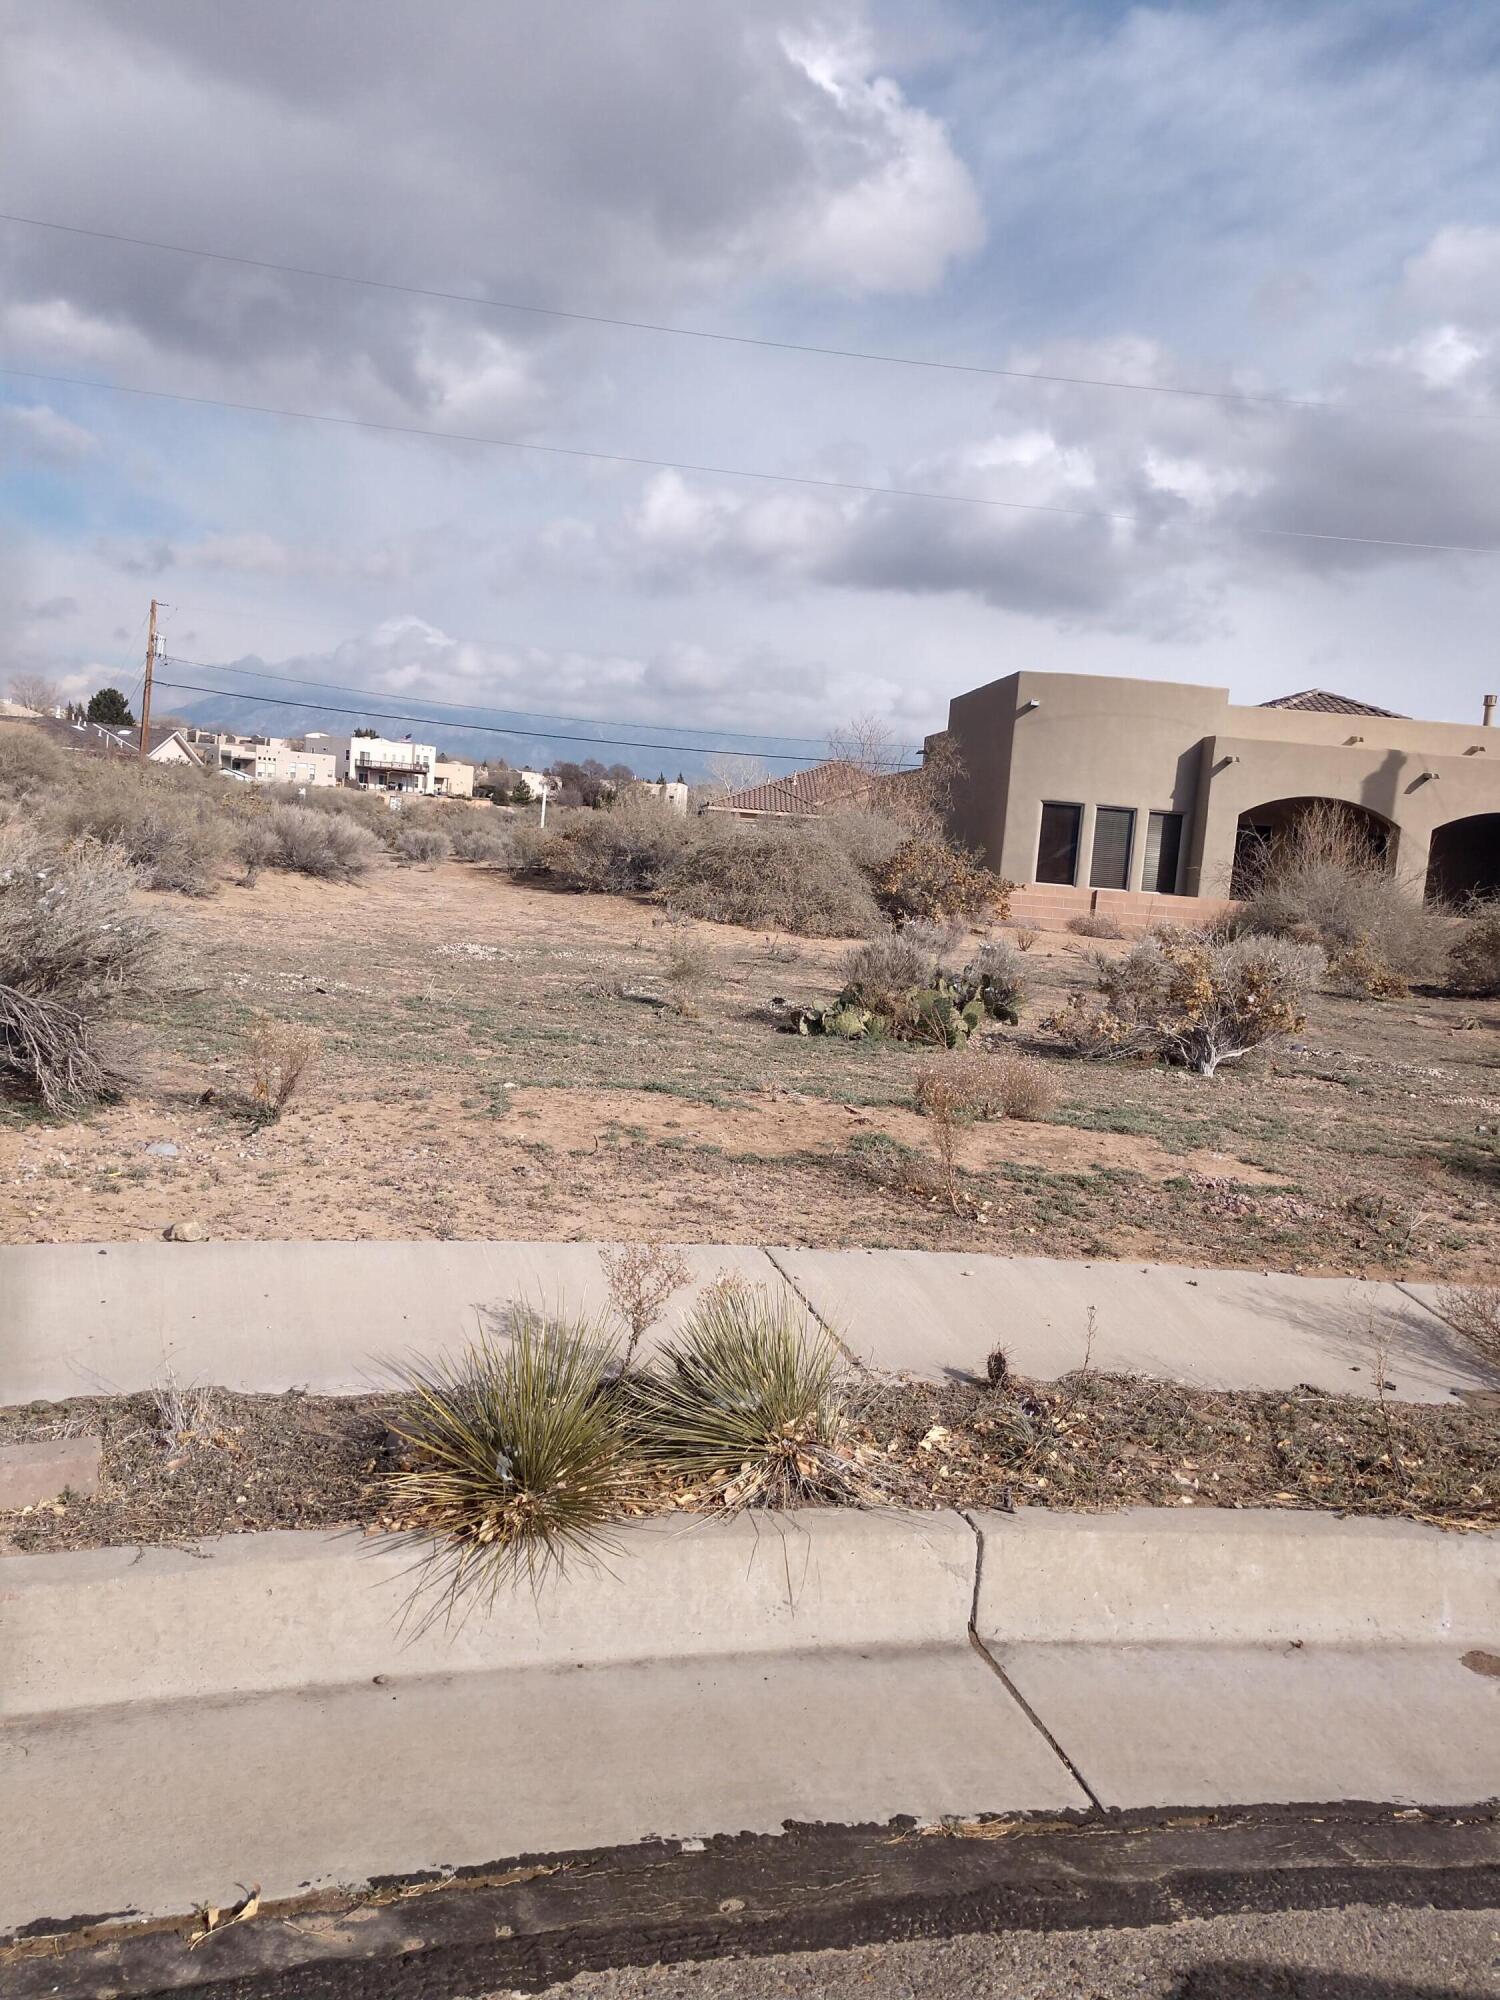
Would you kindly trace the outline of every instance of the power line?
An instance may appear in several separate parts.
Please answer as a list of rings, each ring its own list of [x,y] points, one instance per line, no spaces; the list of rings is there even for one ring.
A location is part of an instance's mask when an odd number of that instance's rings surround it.
[[[688,727],[644,721],[637,723],[611,718],[594,718],[512,710],[493,703],[459,703],[423,696],[428,707],[515,716],[523,720],[593,724],[604,727],[673,729],[684,735],[708,735],[740,739],[762,745],[768,742],[795,743],[808,747],[821,746],[825,756],[829,753],[825,740],[726,730],[694,730]],[[228,672],[282,684],[325,689],[368,696],[373,701],[399,700],[402,696],[360,687],[354,684],[280,674],[256,667],[194,661],[172,654],[174,663],[220,674]],[[694,752],[699,746],[687,742],[677,747]],[[905,746],[916,755],[918,746]]]
[[[1138,516],[1124,512],[912,488],[612,452],[480,434],[464,433],[203,396],[1,366],[0,375],[49,384],[339,427],[640,468],[741,479],[820,490],[951,504],[1089,520],[1130,527],[1142,526]],[[1500,555],[1500,546],[1446,544],[1433,541],[1238,523],[1239,533],[1282,540],[1392,548],[1413,552]]]
[[[247,691],[234,691],[191,683],[181,683],[157,673],[154,685],[287,709],[355,717],[414,722],[447,729],[459,728],[510,738],[540,739],[552,742],[576,742],[598,747],[643,749],[700,755],[719,753],[733,755],[745,754],[724,745],[710,744],[693,746],[607,737],[575,736],[553,731],[518,730],[470,722],[459,723],[419,713],[346,707],[274,697],[263,697]],[[764,761],[813,765],[827,761],[827,755],[813,757],[776,752],[764,753]]]
[[[0,221],[75,236],[254,269],[443,302],[702,341],[836,359],[965,374],[1046,385],[1074,386],[1255,405],[1268,405],[1317,411],[1329,407],[1325,401],[1273,392],[1225,390],[1007,368],[888,352],[845,348],[566,309],[479,294],[451,291],[183,245],[0,211]]]

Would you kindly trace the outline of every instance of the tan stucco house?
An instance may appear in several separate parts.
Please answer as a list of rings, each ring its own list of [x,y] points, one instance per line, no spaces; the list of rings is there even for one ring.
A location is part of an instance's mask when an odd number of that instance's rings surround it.
[[[1059,907],[1128,900],[1133,913],[1163,897],[1227,898],[1236,887],[1236,864],[1316,799],[1352,807],[1399,876],[1435,894],[1500,893],[1500,731],[1486,727],[1493,703],[1471,724],[1412,720],[1340,695],[1314,689],[1256,706],[1235,706],[1223,688],[1079,675],[1020,672],[953,699],[947,727],[962,766],[953,804],[953,832],[1006,878],[1047,891]]]

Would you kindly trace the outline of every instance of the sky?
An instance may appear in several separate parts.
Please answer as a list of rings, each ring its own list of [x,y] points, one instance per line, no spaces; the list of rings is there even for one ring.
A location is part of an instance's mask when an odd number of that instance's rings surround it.
[[[1021,668],[1211,683],[1247,703],[1318,685],[1421,716],[1469,720],[1500,679],[1500,10],[1459,0],[1208,0],[1144,7],[1085,0],[453,0],[0,0],[0,208],[19,216],[260,261],[234,264],[0,221],[0,365],[0,435],[0,674],[43,672],[72,694],[139,675],[147,601],[162,598],[169,679],[319,700],[244,671],[349,684],[380,700],[568,716],[813,755],[830,729],[870,714],[912,746],[943,723],[950,696]],[[926,368],[599,325],[568,312],[960,365]],[[269,263],[512,304],[479,305],[261,267]],[[226,401],[363,421],[386,431],[218,408]],[[453,441],[455,432],[583,455]]]

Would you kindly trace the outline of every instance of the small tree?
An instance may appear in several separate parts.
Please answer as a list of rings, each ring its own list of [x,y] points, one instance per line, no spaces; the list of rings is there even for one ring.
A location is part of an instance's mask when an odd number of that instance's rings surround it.
[[[18,705],[38,714],[49,713],[60,704],[60,691],[55,683],[43,675],[32,673],[18,673],[12,677],[9,683],[10,696]]]
[[[94,693],[87,706],[86,718],[89,722],[109,726],[134,726],[136,720],[124,695],[115,687],[104,687]]]

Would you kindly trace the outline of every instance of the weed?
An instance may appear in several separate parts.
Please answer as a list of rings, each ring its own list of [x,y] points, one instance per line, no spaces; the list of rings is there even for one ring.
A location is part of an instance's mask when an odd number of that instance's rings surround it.
[[[248,1103],[251,1116],[259,1123],[275,1123],[298,1090],[309,1066],[319,1051],[322,1039],[306,1024],[278,1021],[264,1014],[254,1014],[246,1035],[246,1054],[249,1080]]]
[[[672,1293],[691,1280],[691,1268],[679,1252],[667,1246],[640,1244],[601,1249],[600,1258],[611,1303],[629,1332],[622,1365],[627,1372],[631,1368],[640,1340],[660,1316]]]

